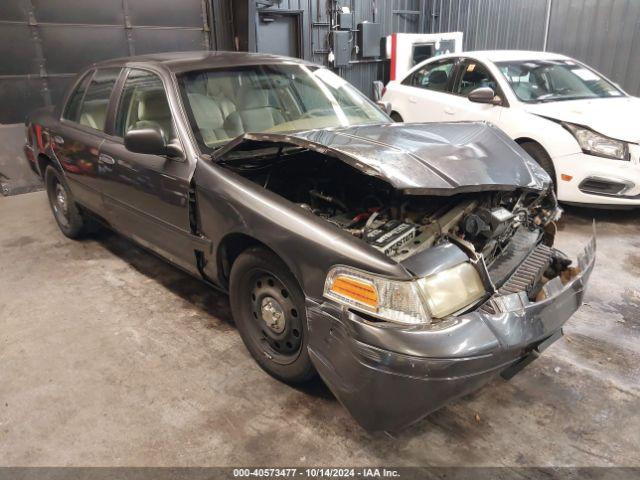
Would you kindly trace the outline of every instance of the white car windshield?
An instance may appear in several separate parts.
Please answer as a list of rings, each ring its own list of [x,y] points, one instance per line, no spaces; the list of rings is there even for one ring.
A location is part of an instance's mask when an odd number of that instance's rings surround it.
[[[188,111],[190,122],[202,150],[209,151],[246,132],[279,132],[391,122],[386,114],[348,82],[324,68],[295,64],[275,64],[271,65],[255,65],[212,70],[187,72],[179,77],[181,93]]]
[[[620,89],[591,69],[575,61],[558,59],[559,60],[537,60],[496,62],[497,66],[509,83],[515,94],[521,101],[531,103],[595,98],[620,97],[625,95]]]

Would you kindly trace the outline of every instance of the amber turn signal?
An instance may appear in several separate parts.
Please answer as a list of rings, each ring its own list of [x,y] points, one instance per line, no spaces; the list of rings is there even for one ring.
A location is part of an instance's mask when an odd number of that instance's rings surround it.
[[[369,306],[374,308],[378,308],[378,294],[374,285],[348,276],[338,276],[333,282],[330,290],[334,293],[341,296],[349,298],[355,301]]]
[[[573,176],[566,174],[561,174],[561,179],[564,181],[571,181],[573,178]]]

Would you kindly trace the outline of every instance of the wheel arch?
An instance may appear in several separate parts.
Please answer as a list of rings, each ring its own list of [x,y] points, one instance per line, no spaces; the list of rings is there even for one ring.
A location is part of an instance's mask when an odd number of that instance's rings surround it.
[[[228,234],[222,238],[217,247],[215,256],[218,275],[218,282],[226,289],[228,289],[231,270],[234,262],[242,253],[248,249],[256,247],[263,248],[276,256],[287,268],[297,281],[301,289],[304,289],[304,284],[298,273],[284,257],[268,245],[255,237],[249,234],[241,232],[236,232]]]
[[[40,153],[37,157],[37,162],[40,178],[44,179],[46,169],[49,164],[58,170],[59,170],[58,165],[54,162],[44,153]]]

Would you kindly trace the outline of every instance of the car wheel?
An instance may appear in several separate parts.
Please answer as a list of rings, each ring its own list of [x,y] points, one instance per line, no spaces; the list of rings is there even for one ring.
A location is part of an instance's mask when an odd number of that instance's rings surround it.
[[[277,379],[290,383],[298,383],[306,381],[315,376],[315,371],[308,354],[308,332],[305,309],[305,300],[302,291],[295,278],[289,271],[284,263],[273,253],[263,248],[251,248],[240,255],[233,264],[230,277],[230,299],[232,314],[242,339],[252,356],[265,371]]]
[[[533,142],[523,142],[520,146],[548,173],[552,180],[555,189],[556,181],[556,175],[554,166],[552,161],[550,157],[546,151],[542,146],[537,143]]]
[[[86,232],[85,220],[76,203],[62,175],[53,166],[48,166],[45,171],[45,184],[50,205],[55,219],[60,229],[65,236],[74,239],[78,238]]]
[[[401,115],[395,111],[391,113],[390,116],[394,122],[399,123],[405,122],[404,121]]]

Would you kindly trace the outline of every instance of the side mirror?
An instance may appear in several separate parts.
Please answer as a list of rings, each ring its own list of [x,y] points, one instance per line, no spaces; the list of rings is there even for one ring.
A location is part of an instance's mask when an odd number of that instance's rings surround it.
[[[124,138],[124,143],[127,150],[135,153],[182,158],[182,151],[178,144],[173,143],[168,143],[163,131],[160,127],[153,125],[142,128],[133,129],[127,132]]]
[[[381,99],[383,95],[384,90],[384,86],[383,82],[377,80],[373,82],[373,98],[375,102],[379,102]]]
[[[148,127],[133,129],[128,131],[124,138],[125,147],[130,151],[135,153],[155,155],[167,155],[167,142],[163,132],[159,127],[149,126]]]
[[[391,115],[392,110],[392,106],[390,102],[378,101],[377,104],[380,108],[382,110],[388,115]]]
[[[495,105],[502,105],[502,99],[496,95],[493,89],[489,87],[480,87],[470,92],[468,96],[469,101],[476,103],[481,103]]]

